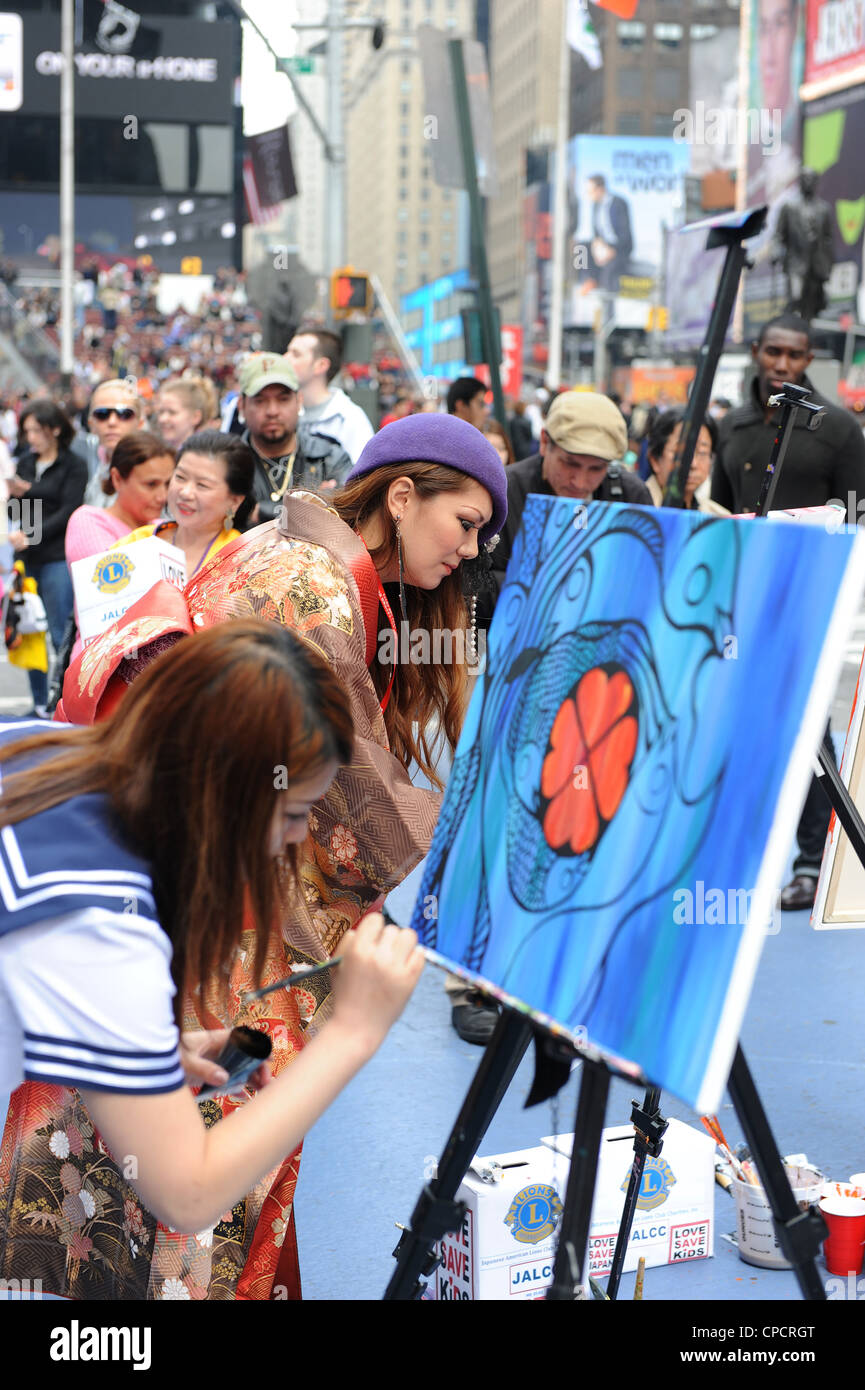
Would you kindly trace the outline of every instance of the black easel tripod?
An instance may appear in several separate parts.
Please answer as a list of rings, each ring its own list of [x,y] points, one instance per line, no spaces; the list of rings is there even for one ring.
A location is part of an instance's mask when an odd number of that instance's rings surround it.
[[[439,1259],[435,1246],[446,1232],[460,1229],[466,1208],[455,1195],[533,1035],[539,1048],[543,1046],[543,1031],[520,1014],[505,1007],[444,1149],[436,1177],[427,1182],[394,1252],[397,1266],[385,1292],[385,1300],[402,1301],[420,1298],[423,1278],[432,1276]],[[775,1218],[779,1244],[793,1266],[804,1298],[812,1301],[826,1298],[813,1258],[827,1230],[817,1209],[800,1212],[741,1047],[737,1048],[727,1085]],[[591,1213],[610,1079],[616,1073],[603,1062],[583,1056],[572,1156],[548,1300],[573,1301],[584,1281],[584,1265],[591,1223]]]

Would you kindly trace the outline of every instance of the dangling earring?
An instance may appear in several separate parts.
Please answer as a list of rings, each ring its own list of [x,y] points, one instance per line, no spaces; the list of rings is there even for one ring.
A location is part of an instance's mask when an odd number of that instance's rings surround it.
[[[401,530],[401,516],[395,518],[395,525],[397,542],[398,558],[399,589],[400,605],[402,617],[405,622],[408,622],[405,594],[404,577],[404,569],[403,552]]]
[[[223,526],[226,531],[230,531],[233,527],[235,516],[234,510],[229,509],[226,514],[223,520]]]
[[[468,664],[471,666],[477,666],[478,662],[478,639],[476,614],[477,604],[477,595],[472,595],[470,599],[470,623]]]

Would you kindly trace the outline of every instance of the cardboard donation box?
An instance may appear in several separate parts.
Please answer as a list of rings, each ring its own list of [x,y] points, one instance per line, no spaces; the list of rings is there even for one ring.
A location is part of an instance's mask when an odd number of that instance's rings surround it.
[[[430,1296],[442,1300],[523,1300],[541,1297],[552,1278],[552,1264],[568,1172],[568,1161],[549,1148],[541,1147],[476,1160],[457,1192],[457,1200],[466,1202],[467,1212],[461,1231],[445,1235],[439,1246],[441,1260],[429,1289]]]
[[[428,1290],[430,1297],[442,1300],[542,1299],[552,1279],[553,1260],[560,1230],[573,1138],[572,1134],[543,1138],[541,1147],[475,1160],[456,1196],[468,1206],[462,1229],[446,1235],[439,1245],[440,1262]],[[676,1120],[670,1120],[660,1159],[647,1159],[624,1268],[631,1272],[643,1255],[648,1266],[686,1263],[711,1256],[714,1249],[714,1144],[708,1136]],[[633,1158],[634,1129],[627,1125],[604,1130],[591,1221],[587,1274],[598,1277],[609,1273]]]
[[[647,1157],[623,1271],[636,1270],[640,1256],[645,1257],[647,1267],[686,1263],[714,1255],[714,1143],[708,1135],[672,1118],[664,1138],[660,1158]],[[590,1230],[588,1273],[594,1277],[605,1276],[610,1270],[633,1158],[634,1129],[629,1125],[604,1129]],[[545,1137],[542,1142],[570,1158],[573,1135]]]
[[[186,582],[186,564],[184,552],[158,536],[150,536],[126,545],[121,544],[100,554],[73,562],[70,567],[78,616],[79,631],[85,646],[115,622],[160,580],[166,580],[182,590]]]

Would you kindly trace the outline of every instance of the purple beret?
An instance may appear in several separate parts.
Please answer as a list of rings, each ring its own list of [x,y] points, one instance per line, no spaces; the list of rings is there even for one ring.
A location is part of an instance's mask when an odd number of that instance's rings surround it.
[[[493,505],[493,514],[490,523],[479,531],[479,544],[483,545],[500,532],[507,518],[507,485],[505,469],[493,447],[476,427],[451,415],[423,413],[390,422],[368,442],[348,477],[349,482],[386,465],[419,461],[440,464],[454,469],[477,481],[489,492]]]

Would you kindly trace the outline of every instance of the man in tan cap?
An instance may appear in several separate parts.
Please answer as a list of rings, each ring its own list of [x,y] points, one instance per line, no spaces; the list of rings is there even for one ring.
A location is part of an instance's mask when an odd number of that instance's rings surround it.
[[[257,465],[253,491],[257,501],[247,525],[252,526],[274,519],[281,507],[286,493],[301,488],[325,494],[343,483],[352,467],[351,459],[337,439],[312,431],[299,420],[298,380],[289,357],[267,352],[250,354],[239,367],[240,408],[247,426],[243,439],[255,453]]]
[[[617,406],[602,394],[567,390],[555,397],[548,411],[541,433],[539,453],[508,467],[508,516],[498,544],[492,554],[493,577],[500,592],[527,496],[531,493],[561,496],[586,501],[607,501],[653,505],[645,483],[620,463],[628,448],[626,423]]]

